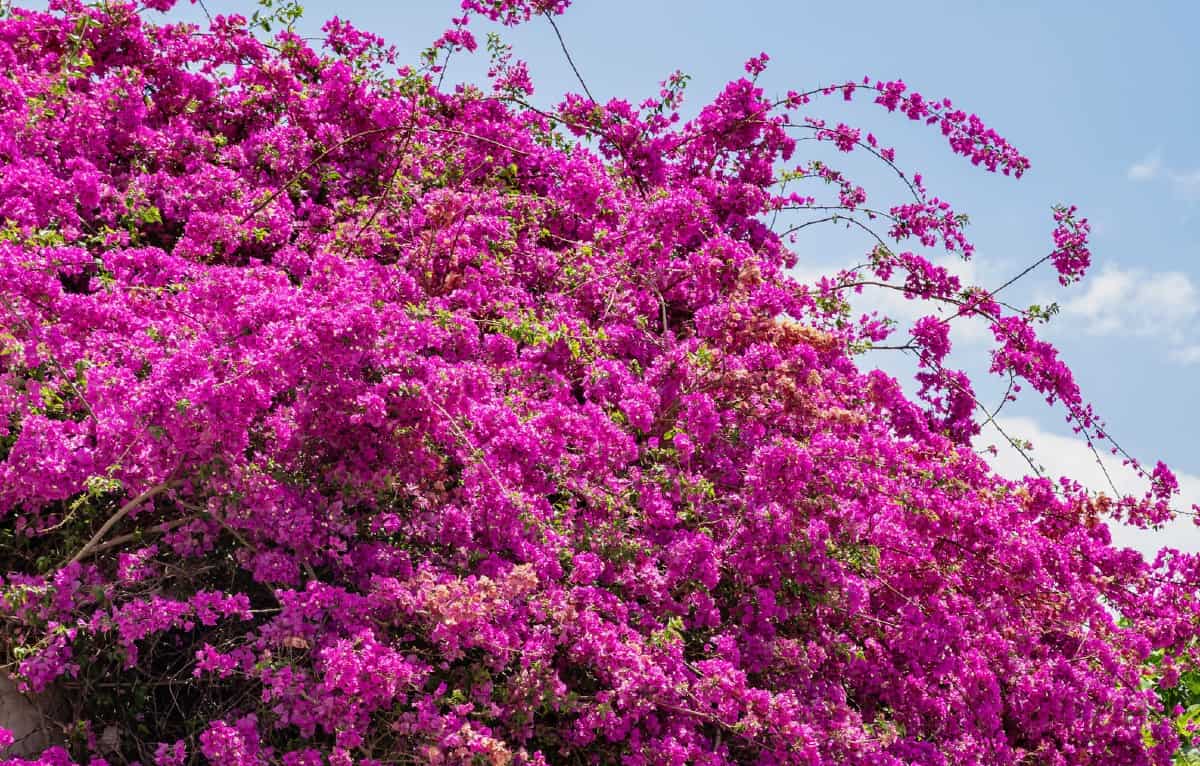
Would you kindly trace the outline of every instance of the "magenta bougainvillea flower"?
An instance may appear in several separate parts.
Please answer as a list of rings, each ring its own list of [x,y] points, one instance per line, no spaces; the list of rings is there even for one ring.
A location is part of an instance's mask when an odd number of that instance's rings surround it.
[[[991,327],[993,371],[1053,402],[1090,441],[1106,437],[1067,368],[1036,328],[1043,317],[955,279],[932,251],[972,257],[962,218],[872,134],[819,117],[823,99],[862,99],[932,128],[953,151],[985,170],[1021,177],[1030,162],[975,116],[895,82],[860,80],[769,99],[754,81],[769,62],[760,55],[689,121],[677,112],[687,77],[671,75],[658,98],[637,105],[571,93],[548,112],[522,100],[534,89],[525,66],[493,39],[492,88],[441,85],[445,54],[474,48],[473,16],[513,24],[566,11],[565,0],[469,0],[419,65],[404,66],[384,40],[335,19],[316,48],[287,27],[288,12],[214,18],[209,26],[148,22],[129,1],[53,0],[49,12],[10,10],[0,21],[0,410],[0,662],[58,725],[40,752],[12,749],[6,764],[264,765],[503,764],[1169,764],[1186,733],[1160,695],[1193,667],[1200,559],[1165,550],[1153,564],[1110,544],[1110,523],[1156,524],[1169,517],[1177,483],[1165,465],[1148,471],[1145,497],[1097,496],[1069,480],[999,478],[970,446],[983,423],[968,376],[945,366],[959,316]],[[858,226],[875,237],[863,265],[809,285],[796,281],[790,237],[818,222]],[[797,153],[800,137],[876,158],[899,174],[906,197],[878,203],[837,168]],[[1063,206],[1047,221],[1047,262],[1071,283],[1088,268],[1087,221]],[[849,313],[847,295],[874,283],[931,307],[911,328]],[[915,398],[862,353],[908,331],[899,343],[918,360]]]

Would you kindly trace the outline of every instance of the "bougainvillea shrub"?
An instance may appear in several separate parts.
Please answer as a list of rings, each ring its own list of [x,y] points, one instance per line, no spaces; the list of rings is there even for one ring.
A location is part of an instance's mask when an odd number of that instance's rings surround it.
[[[826,100],[858,100],[930,126],[930,137],[984,170],[1020,177],[1030,162],[974,115],[894,81],[859,80],[770,100],[754,82],[768,60],[758,57],[690,120],[678,116],[684,77],[670,77],[658,98],[637,104],[568,94],[552,111],[531,107],[528,70],[493,39],[491,81],[481,87],[442,84],[445,56],[476,49],[472,16],[513,24],[565,11],[567,1],[471,0],[417,66],[404,66],[383,40],[336,19],[312,45],[264,11],[195,25],[151,22],[133,3],[56,0],[48,12],[12,10],[0,22],[0,580],[0,662],[23,691],[45,708],[56,745],[5,764],[285,764],[1168,764],[1190,734],[1179,678],[1191,683],[1200,561],[1167,550],[1153,564],[1110,543],[1109,524],[1157,524],[1170,516],[1176,481],[1164,465],[1144,469],[1146,495],[1111,498],[1053,478],[1000,479],[970,446],[985,421],[967,375],[944,365],[959,316],[992,328],[991,371],[1057,406],[1092,443],[1107,437],[1054,348],[1037,336],[1045,311],[1010,308],[995,291],[960,284],[934,253],[972,257],[962,218],[875,136],[819,117]],[[860,227],[876,238],[862,265],[808,286],[793,278],[797,257],[775,217]],[[832,165],[800,156],[806,137],[894,168],[906,197],[877,200]],[[1047,219],[1046,266],[1071,283],[1088,268],[1087,221],[1066,206]],[[868,282],[889,286],[931,309],[911,326],[851,313],[846,299]],[[871,364],[865,349],[891,343],[917,360],[915,396]]]

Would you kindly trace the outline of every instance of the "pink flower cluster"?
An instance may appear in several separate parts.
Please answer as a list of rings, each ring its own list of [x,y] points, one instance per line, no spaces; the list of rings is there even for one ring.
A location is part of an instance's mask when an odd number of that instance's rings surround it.
[[[1167,766],[1181,734],[1152,685],[1172,686],[1195,666],[1200,559],[1165,550],[1154,565],[1111,544],[1109,524],[1165,520],[1178,483],[1159,463],[1144,497],[1099,497],[1068,481],[999,479],[968,444],[983,423],[966,374],[944,368],[958,315],[985,320],[995,336],[994,369],[1062,404],[1091,439],[1104,437],[1065,365],[1028,318],[906,245],[971,254],[960,217],[868,133],[809,114],[817,97],[873,90],[880,105],[941,129],[954,150],[987,169],[1020,176],[1029,162],[975,117],[891,83],[836,86],[771,102],[753,80],[768,63],[762,55],[689,121],[678,113],[686,78],[676,74],[644,105],[569,95],[548,113],[523,104],[529,75],[500,50],[494,90],[438,87],[437,58],[394,71],[394,49],[337,19],[320,51],[289,31],[263,41],[243,16],[216,16],[208,28],[143,20],[135,3],[58,1],[50,12],[12,10],[0,26],[0,283],[0,661],[26,689],[57,700],[64,742],[7,766],[457,764],[1093,764]],[[886,317],[851,317],[843,294],[871,284],[956,311],[912,326],[920,392],[914,400],[861,354],[894,332]],[[868,265],[807,286],[794,279],[790,238],[817,221],[858,226],[876,237]],[[864,189],[821,162],[794,164],[798,137],[815,135],[844,151],[869,151],[901,175],[912,197],[871,210]],[[467,47],[470,14],[510,24],[565,9],[567,2],[468,1],[440,48]],[[1086,223],[1067,208],[1057,215],[1052,262],[1068,282],[1087,268]]]

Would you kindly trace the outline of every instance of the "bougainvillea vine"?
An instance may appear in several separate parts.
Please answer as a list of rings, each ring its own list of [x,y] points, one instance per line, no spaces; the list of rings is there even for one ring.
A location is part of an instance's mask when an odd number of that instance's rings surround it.
[[[1107,437],[1055,348],[1037,336],[1038,316],[957,280],[930,252],[972,257],[962,217],[872,133],[818,116],[823,99],[864,99],[939,132],[952,151],[985,170],[1021,177],[1030,161],[974,115],[894,81],[858,80],[769,100],[755,80],[769,61],[759,56],[690,120],[678,112],[686,77],[673,74],[658,97],[639,104],[572,93],[549,111],[524,102],[533,87],[525,66],[493,40],[492,88],[443,85],[445,54],[475,49],[477,17],[513,24],[566,11],[567,1],[470,0],[419,65],[404,66],[384,40],[334,19],[317,48],[288,28],[264,37],[265,17],[217,16],[206,26],[150,22],[133,3],[54,0],[49,11],[9,10],[0,29],[0,431],[0,661],[22,690],[44,704],[51,732],[0,731],[9,764],[377,766],[384,764],[1168,764],[1192,734],[1160,691],[1193,676],[1200,559],[1166,550],[1152,563],[1111,544],[1109,524],[1162,522],[1178,489],[1165,465],[1148,471],[1145,497],[1104,497],[1064,478],[1000,479],[970,445],[984,423],[967,374],[946,367],[956,317],[974,317],[992,328],[992,371],[1039,392],[1097,444]],[[791,276],[798,260],[775,217],[858,226],[875,239],[865,264],[807,286]],[[874,282],[932,307],[901,342],[919,361],[916,399],[862,354],[902,333],[884,317],[851,315],[847,295]],[[896,171],[905,197],[882,203],[830,164],[796,156],[801,136],[874,157]],[[1087,221],[1065,206],[1048,223],[1047,261],[1070,284],[1088,268]]]

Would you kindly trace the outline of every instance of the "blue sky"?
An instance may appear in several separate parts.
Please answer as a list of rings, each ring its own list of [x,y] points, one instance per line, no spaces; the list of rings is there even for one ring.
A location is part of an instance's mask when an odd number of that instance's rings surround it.
[[[1200,27],[1200,5],[1190,2],[982,2],[977,0],[837,3],[580,0],[557,22],[594,94],[636,101],[657,91],[659,81],[677,68],[693,76],[688,103],[695,110],[761,50],[771,55],[771,66],[759,82],[771,93],[860,77],[901,78],[928,97],[947,97],[979,115],[1032,159],[1033,169],[1020,181],[984,174],[948,152],[937,134],[864,106],[847,114],[895,146],[901,163],[923,170],[929,188],[971,216],[977,259],[962,269],[965,278],[993,288],[1048,251],[1051,206],[1058,201],[1076,204],[1093,223],[1093,271],[1084,283],[1062,290],[1047,271],[1024,282],[1009,295],[1021,303],[1057,301],[1064,309],[1048,331],[1075,370],[1083,389],[1124,447],[1143,460],[1163,459],[1181,474],[1187,503],[1200,502],[1200,453],[1194,447],[1200,426],[1200,265],[1200,152],[1192,141],[1200,114],[1200,73],[1188,33]],[[457,7],[456,0],[378,3],[361,0],[308,0],[301,31],[314,35],[321,21],[336,14],[387,38],[410,60],[440,32]],[[1037,458],[1052,472],[1068,472],[1102,489],[1102,480],[1087,449],[1074,440],[1061,412],[1030,399],[1006,411],[1010,428],[1035,443]],[[543,104],[576,86],[548,23],[541,21],[502,33],[529,64]],[[804,270],[815,272],[849,263],[866,245],[852,236],[824,235],[798,245]],[[1160,543],[1200,550],[1200,532],[1187,523],[1147,536],[1118,537],[1147,551]],[[978,332],[959,330],[956,358],[970,370],[985,360]],[[481,56],[452,60],[448,80],[479,80],[486,62]],[[209,0],[211,13],[251,12],[254,3]],[[887,178],[866,166],[860,173],[869,190]],[[1003,472],[1020,470],[1012,455],[1002,455],[996,464]],[[877,352],[879,366],[900,371],[904,363]],[[1116,463],[1111,465],[1122,488],[1137,488]],[[198,9],[184,5],[172,15],[198,18]],[[492,27],[477,20],[473,25],[478,36]],[[862,309],[887,299],[867,295]],[[833,103],[832,117],[845,118],[844,108]]]

